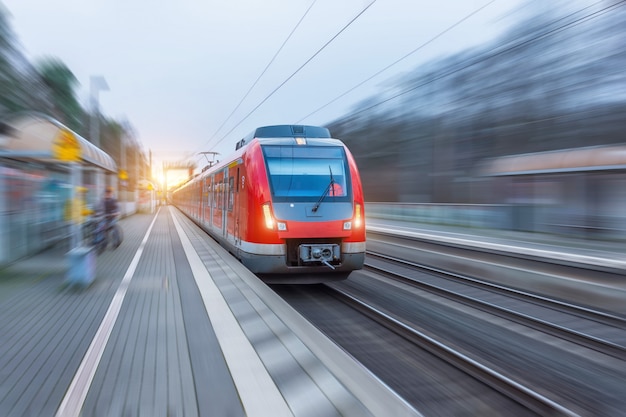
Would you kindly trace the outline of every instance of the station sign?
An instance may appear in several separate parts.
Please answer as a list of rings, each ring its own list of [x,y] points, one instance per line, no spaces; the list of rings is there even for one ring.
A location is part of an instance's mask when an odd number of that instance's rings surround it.
[[[55,159],[66,162],[78,162],[81,157],[81,146],[75,135],[70,131],[62,128],[55,138],[52,143],[52,153]]]

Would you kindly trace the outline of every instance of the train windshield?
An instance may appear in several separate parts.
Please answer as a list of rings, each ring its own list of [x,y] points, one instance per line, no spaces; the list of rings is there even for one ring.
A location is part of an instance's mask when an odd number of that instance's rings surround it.
[[[326,201],[349,201],[350,191],[349,172],[343,147],[314,147],[265,145],[263,149],[274,201],[316,201],[326,192]]]

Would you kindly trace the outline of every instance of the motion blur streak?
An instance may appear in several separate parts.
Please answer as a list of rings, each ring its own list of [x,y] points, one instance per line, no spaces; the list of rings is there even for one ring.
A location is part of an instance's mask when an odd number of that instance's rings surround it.
[[[626,215],[620,208],[626,204],[626,165],[623,136],[626,124],[622,116],[626,110],[626,58],[622,46],[626,41],[626,2],[560,2],[528,2],[517,12],[525,17],[500,38],[482,47],[423,65],[401,78],[390,88],[362,103],[354,112],[331,123],[328,127],[350,147],[363,175],[364,190],[368,201],[419,203],[425,208],[456,204],[455,211],[481,212],[475,216],[491,216],[492,226],[527,231],[540,231],[579,236],[625,239]],[[514,155],[533,154],[525,159],[511,159]],[[544,161],[539,168],[530,163],[539,159]],[[506,169],[494,169],[504,164],[512,164]],[[565,152],[571,149],[581,150],[576,154]]]

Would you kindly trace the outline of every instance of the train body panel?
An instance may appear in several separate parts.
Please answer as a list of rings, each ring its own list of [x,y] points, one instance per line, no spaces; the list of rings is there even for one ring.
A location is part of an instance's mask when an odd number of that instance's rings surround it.
[[[342,142],[332,138],[326,129],[316,127],[283,125],[260,128],[239,143],[240,147],[234,155],[210,168],[173,192],[173,203],[225,247],[249,269],[268,282],[318,282],[346,278],[351,271],[362,268],[365,254],[364,201],[359,173],[352,155]]]

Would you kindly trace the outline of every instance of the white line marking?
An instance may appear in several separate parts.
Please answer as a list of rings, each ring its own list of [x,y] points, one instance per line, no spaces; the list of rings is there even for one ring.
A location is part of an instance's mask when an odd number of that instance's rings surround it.
[[[177,231],[205,305],[207,312],[242,402],[247,415],[256,417],[261,416],[275,417],[280,416],[294,416],[258,355],[244,333],[229,307],[178,221],[175,215],[170,211]]]
[[[88,349],[72,382],[56,414],[56,417],[77,417],[79,416],[99,363],[117,318],[130,283],[140,259],[149,236],[160,211],[160,207],[150,225],[114,296],[107,312],[91,344]]]

